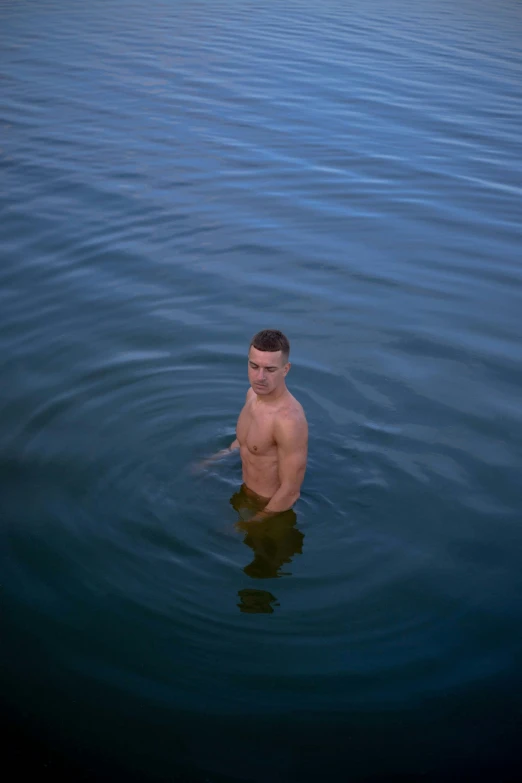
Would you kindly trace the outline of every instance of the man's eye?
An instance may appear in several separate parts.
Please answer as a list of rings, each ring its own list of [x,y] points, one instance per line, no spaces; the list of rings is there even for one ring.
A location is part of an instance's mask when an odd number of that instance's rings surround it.
[[[275,368],[269,368],[268,372],[269,371],[271,373],[273,373],[275,370]]]

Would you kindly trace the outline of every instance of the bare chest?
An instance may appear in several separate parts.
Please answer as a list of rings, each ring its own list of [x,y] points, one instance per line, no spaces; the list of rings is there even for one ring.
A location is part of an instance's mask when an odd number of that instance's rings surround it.
[[[236,431],[237,437],[241,447],[246,447],[251,454],[261,456],[267,456],[274,452],[276,448],[274,436],[274,415],[271,411],[264,412],[254,405],[247,403],[241,412],[238,421]]]

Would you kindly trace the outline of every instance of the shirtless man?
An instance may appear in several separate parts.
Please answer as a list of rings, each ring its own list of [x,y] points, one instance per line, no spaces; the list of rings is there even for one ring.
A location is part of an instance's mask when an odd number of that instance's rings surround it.
[[[236,438],[230,446],[214,457],[220,457],[229,452],[239,449],[242,462],[243,482],[242,491],[251,498],[259,510],[250,521],[260,521],[291,508],[300,495],[300,488],[305,475],[307,455],[308,427],[302,406],[287,389],[285,379],[291,366],[288,360],[290,347],[288,340],[279,330],[263,330],[252,337],[248,357],[248,376],[251,387],[247,392],[245,404],[239,416],[236,429]]]

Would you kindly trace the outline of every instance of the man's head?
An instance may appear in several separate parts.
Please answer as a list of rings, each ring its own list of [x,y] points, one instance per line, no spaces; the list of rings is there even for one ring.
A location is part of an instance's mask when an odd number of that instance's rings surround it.
[[[262,330],[252,338],[249,350],[248,375],[251,386],[259,396],[267,396],[285,385],[285,378],[291,366],[288,361],[290,349],[289,341],[283,333],[277,330]]]

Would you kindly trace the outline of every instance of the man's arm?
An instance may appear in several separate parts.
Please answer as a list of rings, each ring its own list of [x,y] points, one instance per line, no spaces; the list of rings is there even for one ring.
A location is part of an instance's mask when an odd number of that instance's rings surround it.
[[[202,461],[199,465],[199,468],[204,468],[213,462],[218,460],[228,455],[232,452],[240,448],[240,444],[236,438],[230,445],[228,448],[223,449]]]
[[[286,510],[292,506],[300,496],[300,490],[306,470],[308,438],[308,428],[306,419],[302,417],[285,419],[277,423],[275,433],[278,457],[278,465],[280,486],[263,511],[255,515],[252,521],[261,521],[268,517]]]
[[[197,467],[197,469],[205,468],[206,467],[213,462],[218,460],[226,456],[231,452],[235,451],[241,447],[238,440],[236,436],[236,439],[232,442],[228,448],[220,450],[220,451],[202,461]],[[246,394],[245,403],[253,393],[253,389],[249,388]]]
[[[213,455],[215,456],[209,458],[209,460],[221,459],[221,457],[226,457],[232,451],[234,451],[239,448],[239,442],[237,438],[233,440],[228,449],[222,449]]]

